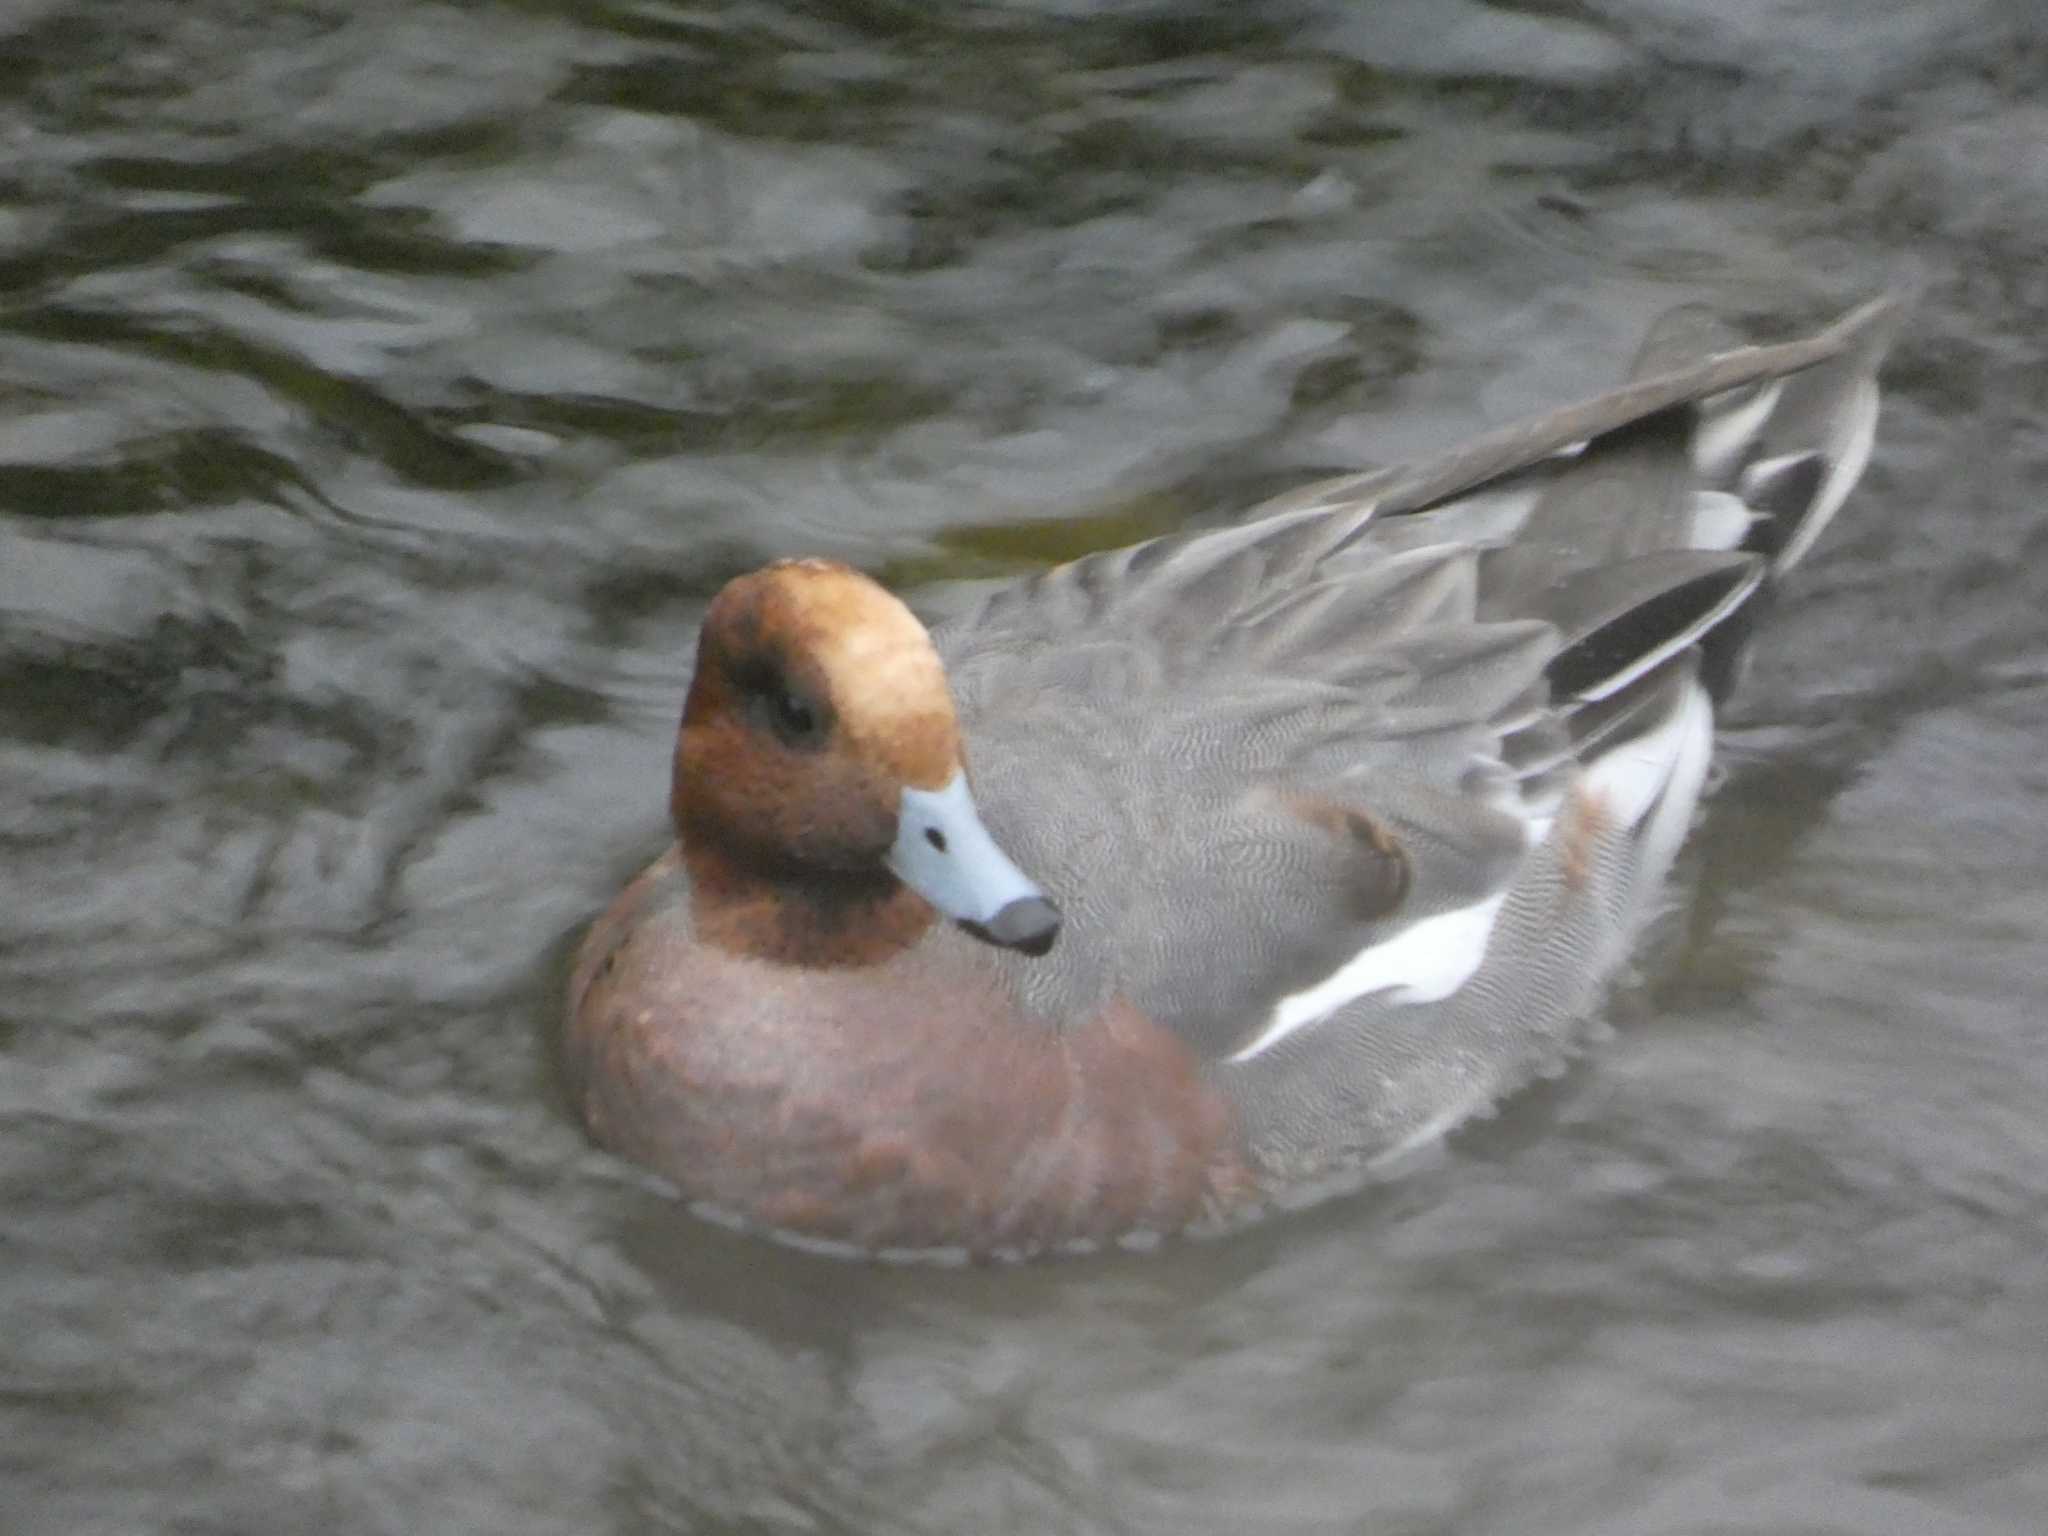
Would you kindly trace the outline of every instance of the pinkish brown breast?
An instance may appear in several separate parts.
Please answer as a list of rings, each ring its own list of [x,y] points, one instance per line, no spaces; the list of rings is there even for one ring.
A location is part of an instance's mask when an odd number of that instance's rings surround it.
[[[1180,1229],[1225,1215],[1254,1197],[1232,1112],[1176,1036],[1121,1004],[1083,1025],[1061,1032],[1019,1015],[970,946],[936,940],[880,966],[815,971],[771,965],[696,944],[689,922],[687,886],[673,850],[632,884],[584,941],[571,988],[567,1056],[572,1087],[594,1137],[609,1148],[664,1173],[688,1195],[754,1225],[869,1250],[962,1248],[977,1254],[1030,1251]]]

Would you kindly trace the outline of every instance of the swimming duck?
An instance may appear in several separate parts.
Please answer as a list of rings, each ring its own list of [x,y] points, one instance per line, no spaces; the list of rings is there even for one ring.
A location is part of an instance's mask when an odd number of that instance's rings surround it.
[[[1623,386],[1416,463],[1309,485],[1224,528],[1181,533],[1079,559],[984,594],[930,633],[898,598],[845,565],[791,559],[733,579],[708,606],[681,720],[669,799],[677,842],[626,888],[581,944],[568,997],[567,1081],[595,1140],[666,1175],[702,1212],[791,1239],[857,1252],[1022,1255],[1229,1225],[1438,1136],[1560,1058],[1626,953],[1692,820],[1709,769],[1715,708],[1733,683],[1758,602],[1807,551],[1866,467],[1878,417],[1877,369],[1901,311],[1888,297],[1798,342],[1714,352],[1710,317],[1686,308],[1656,325]]]

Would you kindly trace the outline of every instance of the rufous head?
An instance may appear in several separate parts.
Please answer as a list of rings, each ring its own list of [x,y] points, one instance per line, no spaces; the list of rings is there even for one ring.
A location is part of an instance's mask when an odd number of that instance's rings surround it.
[[[1057,933],[1058,912],[988,836],[968,790],[958,719],[942,663],[926,629],[898,598],[850,567],[819,560],[782,561],[728,582],[706,614],[675,755],[671,805],[681,840],[695,867],[714,859],[725,874],[815,908],[820,902],[877,903],[903,886],[989,942],[1042,954]]]

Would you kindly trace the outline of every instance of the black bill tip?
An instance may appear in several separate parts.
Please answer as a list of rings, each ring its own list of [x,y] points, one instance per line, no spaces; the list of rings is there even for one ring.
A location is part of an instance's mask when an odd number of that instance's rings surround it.
[[[1062,919],[1058,908],[1041,895],[1012,900],[985,924],[968,921],[959,924],[963,929],[982,941],[1036,957],[1049,952],[1060,930]]]

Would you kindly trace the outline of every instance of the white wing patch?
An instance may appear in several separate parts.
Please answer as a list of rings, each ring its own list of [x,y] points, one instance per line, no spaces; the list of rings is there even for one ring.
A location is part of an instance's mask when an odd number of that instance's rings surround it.
[[[1506,893],[1500,892],[1472,905],[1419,920],[1390,938],[1365,948],[1318,984],[1280,999],[1265,1027],[1251,1042],[1226,1059],[1233,1064],[1250,1060],[1306,1025],[1320,1021],[1350,1001],[1377,992],[1392,992],[1396,1003],[1411,1004],[1439,1001],[1457,991],[1480,966]]]
[[[1677,708],[1656,729],[1629,740],[1592,760],[1581,779],[1582,788],[1619,824],[1633,828],[1655,813],[1649,836],[1657,838],[1671,835],[1666,819],[1675,820],[1678,832],[1670,839],[1673,851],[1687,826],[1712,747],[1712,707],[1705,690],[1695,682]]]
[[[1225,1060],[1234,1064],[1253,1059],[1299,1030],[1322,1021],[1353,1000],[1381,992],[1401,1006],[1435,1002],[1451,996],[1473,976],[1483,962],[1507,892],[1502,890],[1478,902],[1418,920],[1394,935],[1359,952],[1319,983],[1280,999],[1259,1034]],[[1714,724],[1710,696],[1695,682],[1669,717],[1654,730],[1603,753],[1587,765],[1579,784],[1619,826],[1642,829],[1635,874],[1638,880],[1660,880],[1689,829],[1711,757]],[[1549,833],[1552,817],[1535,812],[1523,818],[1532,847]]]
[[[1538,795],[1528,794],[1525,779],[1554,766],[1562,754],[1553,752],[1547,758],[1525,763],[1519,775],[1499,756],[1478,755],[1473,758],[1466,780],[1467,791],[1489,807],[1520,822],[1525,847],[1533,848],[1547,839],[1563,800],[1562,788]],[[1495,728],[1505,735],[1537,722],[1544,711],[1533,710],[1497,723]]]
[[[1829,523],[1859,479],[1871,458],[1879,412],[1879,391],[1874,378],[1861,380],[1836,425],[1826,452],[1831,465],[1809,513],[1800,524],[1795,535],[1777,557],[1776,568],[1783,572],[1800,559]]]
[[[1724,409],[1702,413],[1703,417],[1696,429],[1691,447],[1693,463],[1701,478],[1710,481],[1722,479],[1753,440],[1778,403],[1784,383],[1780,380],[1758,387],[1749,399]]]
[[[1703,491],[1695,494],[1687,547],[1701,550],[1732,551],[1739,547],[1759,516],[1738,496],[1727,492]]]
[[[1671,721],[1656,734],[1672,731],[1669,766],[1648,823],[1642,833],[1635,873],[1637,884],[1660,882],[1689,830],[1712,755],[1714,723],[1711,701],[1704,687],[1694,683]]]

